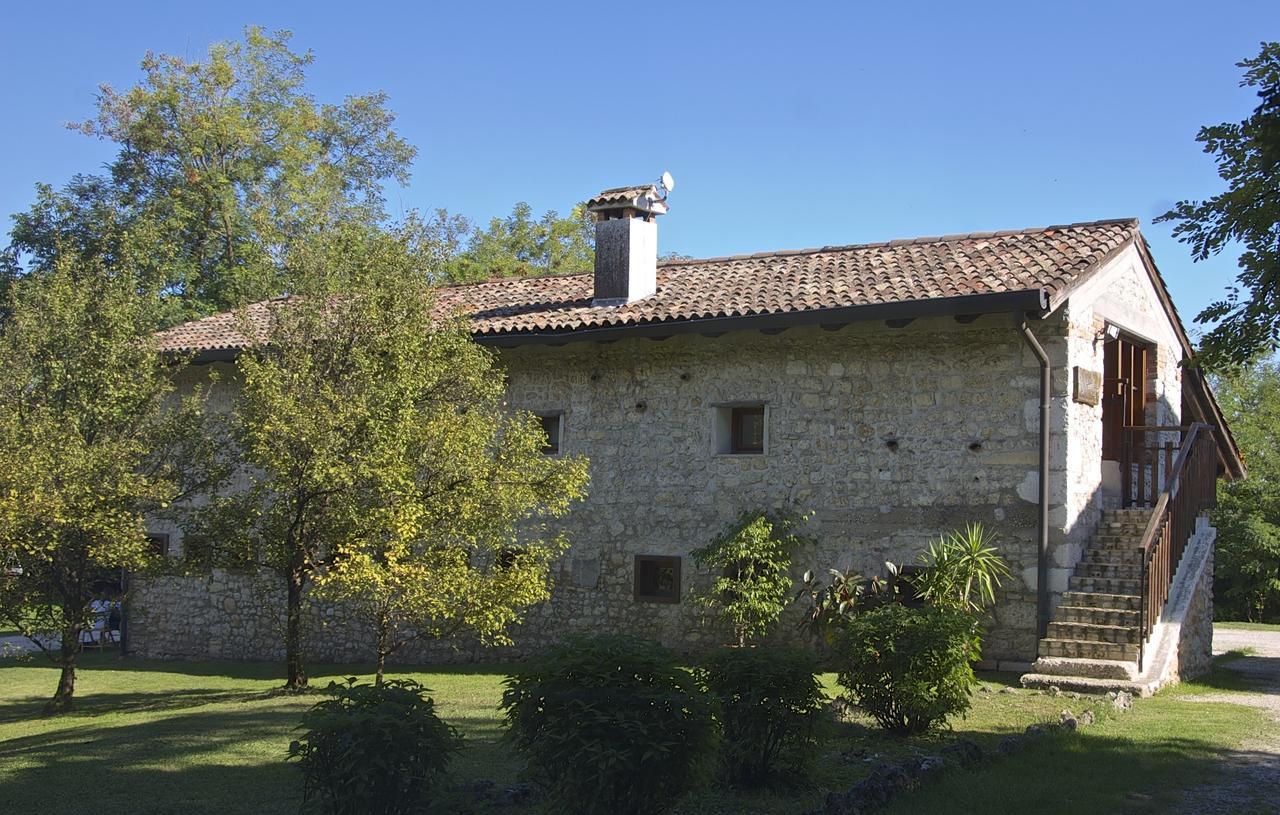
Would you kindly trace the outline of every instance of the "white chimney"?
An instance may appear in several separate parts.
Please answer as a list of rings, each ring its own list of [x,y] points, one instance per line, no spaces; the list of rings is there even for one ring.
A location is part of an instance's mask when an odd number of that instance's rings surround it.
[[[587,202],[588,210],[595,214],[595,262],[593,306],[619,306],[651,296],[656,290],[657,232],[656,216],[667,213],[665,194],[672,186],[669,174],[664,173],[663,180],[655,184],[616,188],[603,191]]]

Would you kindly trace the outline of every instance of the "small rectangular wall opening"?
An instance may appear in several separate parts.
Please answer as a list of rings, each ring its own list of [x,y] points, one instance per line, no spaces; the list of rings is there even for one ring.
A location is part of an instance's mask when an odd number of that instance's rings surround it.
[[[767,455],[769,443],[769,409],[763,402],[742,402],[715,406],[714,437],[715,453],[725,455]]]
[[[679,603],[681,587],[681,557],[675,556],[636,555],[634,563],[634,600],[644,602]]]
[[[543,447],[543,454],[554,456],[560,454],[563,425],[563,413],[553,412],[538,415],[542,428],[547,440]]]

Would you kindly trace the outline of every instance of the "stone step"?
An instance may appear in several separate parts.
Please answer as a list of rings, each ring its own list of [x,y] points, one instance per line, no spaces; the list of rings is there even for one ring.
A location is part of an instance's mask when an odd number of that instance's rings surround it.
[[[1136,613],[1142,606],[1142,597],[1134,595],[1108,594],[1104,591],[1063,591],[1062,596],[1062,605],[1070,605],[1080,608],[1128,610]]]
[[[1130,518],[1137,517],[1149,517],[1152,512],[1152,508],[1140,507],[1130,507],[1128,508],[1112,508],[1103,510],[1102,515],[1104,519]]]
[[[1045,638],[1040,641],[1040,656],[1096,660],[1134,661],[1138,659],[1139,648],[1138,644],[1127,644]]]
[[[1102,533],[1094,536],[1087,548],[1093,550],[1139,551],[1142,541],[1142,534],[1136,534],[1131,536],[1123,535],[1114,535]]]
[[[1126,644],[1136,644],[1139,640],[1137,627],[1073,622],[1060,622],[1055,620],[1048,625],[1047,639],[1070,640],[1080,642]]]
[[[1096,593],[1132,595],[1138,595],[1141,580],[1135,578],[1129,579],[1124,578],[1090,577],[1070,576],[1069,581],[1069,588],[1073,591]]]
[[[1106,562],[1100,562],[1093,560],[1093,553],[1087,553],[1088,559],[1080,561],[1077,565],[1075,572],[1078,577],[1101,578],[1140,579],[1142,575],[1142,566],[1134,564]]]
[[[1149,683],[1142,683],[1123,679],[1060,675],[1041,672],[1024,674],[1019,680],[1024,688],[1045,689],[1056,686],[1060,691],[1070,691],[1085,694],[1099,695],[1111,692],[1125,691],[1133,696],[1152,696],[1153,690]]]
[[[1097,679],[1124,680],[1133,680],[1139,675],[1138,663],[1132,661],[1096,660],[1041,656],[1030,667],[1030,673],[1058,677],[1079,677]]]
[[[1099,607],[1088,607],[1065,605],[1059,605],[1054,615],[1053,621],[1067,623],[1083,623],[1097,625],[1122,626],[1136,628],[1140,623],[1140,611],[1136,609],[1123,609]]]
[[[1141,598],[1135,594],[1119,594],[1104,592],[1092,592],[1076,590],[1063,592],[1061,603],[1066,606],[1099,609],[1132,610],[1137,611],[1141,606]]]
[[[1082,558],[1082,562],[1113,564],[1117,565],[1141,565],[1143,561],[1142,553],[1139,549],[1105,548],[1099,548],[1091,546],[1086,549]]]

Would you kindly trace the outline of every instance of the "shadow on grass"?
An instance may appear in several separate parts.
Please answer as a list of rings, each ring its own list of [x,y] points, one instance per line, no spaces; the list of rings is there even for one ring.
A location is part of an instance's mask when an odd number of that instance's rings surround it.
[[[1245,764],[1265,776],[1280,780],[1280,757],[1266,752],[1227,750],[1193,738],[1174,737],[1146,741],[1087,734],[1042,737],[1021,752],[963,773],[950,773],[938,781],[899,800],[885,813],[904,815],[908,813],[1033,812],[1048,815],[1096,812],[1128,814],[1202,812],[1188,797],[1230,781],[1239,767]],[[1270,807],[1277,789],[1262,787],[1244,789],[1234,813],[1275,812],[1271,809],[1251,809],[1254,805]]]
[[[218,813],[273,815],[298,812],[301,778],[298,769],[285,759],[289,741],[298,737],[302,706],[289,703],[289,696],[195,690],[170,694],[179,697],[169,705],[150,698],[133,699],[131,694],[97,694],[92,706],[137,711],[180,710],[184,704],[247,701],[243,708],[223,705],[214,710],[196,710],[118,723],[74,715],[44,721],[46,729],[0,742],[0,812],[37,812],[46,815],[110,815]],[[514,780],[518,767],[499,740],[502,732],[498,721],[478,716],[449,717],[468,737],[455,763],[449,784],[480,779]]]
[[[168,673],[191,676],[214,676],[235,679],[278,680],[283,683],[286,676],[283,662],[153,660],[121,655],[113,649],[100,653],[81,654],[80,663],[82,667],[95,670]],[[394,664],[388,667],[388,676],[392,677],[405,674],[482,675],[505,676],[514,665],[509,663],[451,663],[447,664],[409,665]],[[312,681],[324,686],[332,679],[354,676],[371,679],[375,671],[373,663],[307,663],[307,672]],[[30,665],[50,665],[48,661],[38,659]],[[0,665],[21,664],[7,661]]]
[[[219,703],[259,701],[272,697],[270,692],[235,691],[223,689],[193,688],[189,689],[126,693],[95,692],[84,694],[78,697],[72,710],[58,717],[70,719],[116,713],[161,712],[186,709]],[[40,718],[48,696],[30,696],[14,699],[0,711],[0,725]]]
[[[1280,693],[1280,657],[1258,656],[1253,649],[1231,650],[1214,658],[1210,671],[1192,680],[1194,685],[1221,690],[1275,694]],[[1170,687],[1169,692],[1176,694],[1180,689],[1177,685]]]
[[[299,785],[295,769],[284,764],[288,735],[297,724],[297,710],[256,707],[251,709],[188,714],[114,726],[85,726],[68,718],[69,727],[0,742],[0,812],[44,812],[53,815],[128,813],[296,812]]]

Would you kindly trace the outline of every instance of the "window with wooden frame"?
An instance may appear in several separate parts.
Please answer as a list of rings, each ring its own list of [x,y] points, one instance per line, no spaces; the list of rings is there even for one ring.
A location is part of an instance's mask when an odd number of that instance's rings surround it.
[[[762,403],[733,403],[716,406],[714,429],[715,452],[719,454],[750,455],[765,455],[768,442],[768,418],[767,407]]]
[[[556,412],[537,415],[547,440],[543,448],[543,453],[547,455],[558,455],[560,451],[563,413]]]
[[[679,603],[681,588],[681,558],[677,556],[636,555],[634,565],[634,597],[636,601],[668,603]]]
[[[763,405],[739,406],[731,408],[730,423],[731,427],[730,452],[737,454],[760,454],[764,452],[765,440],[765,409]]]
[[[508,570],[514,567],[520,557],[526,554],[526,549],[519,547],[504,547],[498,551],[495,562],[498,570],[503,571]]]
[[[160,557],[167,557],[169,553],[169,549],[170,535],[161,533],[147,533],[146,538],[153,554]]]

